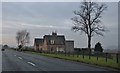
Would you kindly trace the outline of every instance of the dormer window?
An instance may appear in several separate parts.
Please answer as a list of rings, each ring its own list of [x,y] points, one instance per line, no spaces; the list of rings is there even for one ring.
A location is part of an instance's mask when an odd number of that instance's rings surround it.
[[[53,40],[51,40],[51,44],[54,44],[56,42]]]

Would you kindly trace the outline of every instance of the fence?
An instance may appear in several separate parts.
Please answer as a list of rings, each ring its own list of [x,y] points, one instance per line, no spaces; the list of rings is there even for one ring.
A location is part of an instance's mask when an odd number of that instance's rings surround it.
[[[97,62],[100,58],[104,58],[105,61],[108,62],[108,60],[114,60],[117,62],[115,63],[120,63],[120,53],[99,53],[101,52],[94,53],[90,53],[85,51],[84,53],[84,51],[78,52],[47,52],[41,51],[43,52],[39,51],[35,51],[32,49],[30,50],[25,50],[28,51],[32,51],[40,53],[52,54],[61,55],[67,56],[70,57],[68,56],[76,57],[80,57],[80,55],[83,59],[87,56],[90,60],[93,56],[95,58],[96,57]]]
[[[96,57],[97,62],[100,58],[104,58],[104,59],[107,63],[109,59],[111,60],[115,60],[117,64],[118,62],[119,64],[119,61],[120,53],[88,53],[84,52],[74,53],[66,52],[68,53],[64,52],[45,52],[43,53],[51,54],[62,55],[66,56],[70,57],[68,56],[76,57],[80,57],[80,55],[83,59],[87,56],[90,60],[93,56],[95,58]]]

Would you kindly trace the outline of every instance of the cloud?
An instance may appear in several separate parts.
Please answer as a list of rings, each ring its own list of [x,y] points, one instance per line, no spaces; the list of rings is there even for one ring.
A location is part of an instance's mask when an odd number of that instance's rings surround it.
[[[41,24],[46,23],[43,25],[47,24],[47,26],[50,22],[53,26],[53,23],[55,26],[55,23],[59,22],[57,21],[62,21],[64,19],[71,19],[69,18],[73,17],[73,13],[74,9],[76,9],[79,5],[81,3],[68,3],[70,2],[66,3],[68,2],[64,3],[58,3],[60,2],[56,3],[57,2],[46,3],[36,2],[34,3],[30,2],[32,3],[27,3],[23,2],[23,3],[16,2],[14,3],[3,3],[2,9],[3,15],[3,19],[9,20],[20,21],[18,22],[34,23],[32,24],[37,23],[37,24],[39,23]],[[72,7],[70,8],[67,7]]]
[[[38,25],[34,24],[30,24],[22,23],[21,25],[25,27],[29,27],[35,29],[33,28],[37,29],[35,28],[42,28],[40,29],[44,28],[42,29],[47,28],[52,29],[50,28],[55,29],[69,29],[69,27],[64,27],[60,26],[62,27],[51,25],[39,25],[41,24]]]
[[[66,39],[73,39],[75,42],[75,47],[86,47],[87,45],[87,39],[86,35],[80,35],[79,36],[80,32],[75,33],[72,31],[71,30],[72,25],[73,27],[72,20],[71,22],[70,18],[74,17],[73,11],[76,10],[78,10],[80,3],[72,2],[60,3],[62,2],[56,3],[58,2],[48,2],[44,3],[40,2],[33,2],[29,3],[29,2],[24,3],[26,2],[21,3],[17,2],[11,3],[7,2],[9,3],[3,3],[2,9],[3,14],[1,15],[3,16],[2,19],[3,23],[2,29],[3,31],[2,36],[4,37],[4,41],[6,44],[8,40],[9,45],[10,44],[15,44],[15,41],[16,32],[23,29],[27,29],[30,32],[31,40],[32,42],[34,38],[35,37],[41,37],[47,34],[49,34],[53,31],[55,30],[59,33],[57,34],[64,34],[66,37]],[[94,48],[94,44],[99,41],[102,42],[103,46],[116,45],[118,41],[118,22],[117,15],[118,17],[117,8],[117,3],[106,3],[108,6],[108,11],[107,9],[103,15],[103,16],[102,20],[104,25],[111,31],[107,33],[105,33],[105,37],[101,37],[95,36],[92,40],[92,45]],[[13,43],[10,42],[9,39],[13,39],[14,41]],[[33,42],[30,44],[33,45]],[[8,39],[5,39],[6,38]]]
[[[85,0],[83,0],[2,0],[2,2],[81,2]],[[120,0],[86,0],[89,1],[102,2],[118,2]]]
[[[69,25],[65,25],[69,23],[67,22],[68,23],[64,22],[66,23],[63,22],[63,24],[58,26],[56,25],[57,26],[53,25],[49,25],[35,24],[31,24],[22,22],[8,21],[3,21],[3,27],[2,25],[3,30],[6,29],[10,28],[13,29],[23,29],[27,27],[29,29],[40,29],[38,28],[43,29],[49,29],[47,28],[52,29],[68,29],[71,28],[67,26]],[[64,25],[64,26],[63,27],[63,25]],[[18,28],[19,27],[21,28]]]

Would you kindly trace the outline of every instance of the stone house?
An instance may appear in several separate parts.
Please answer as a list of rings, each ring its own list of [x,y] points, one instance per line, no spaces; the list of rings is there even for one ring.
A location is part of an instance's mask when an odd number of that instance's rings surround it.
[[[56,32],[52,32],[52,35],[44,35],[43,38],[35,38],[34,41],[34,49],[35,51],[44,52],[74,52],[74,41],[68,40],[66,42],[65,37],[64,35],[57,35],[57,33]]]
[[[41,38],[35,38],[34,41],[34,50],[37,51],[42,51],[43,45],[44,40]]]

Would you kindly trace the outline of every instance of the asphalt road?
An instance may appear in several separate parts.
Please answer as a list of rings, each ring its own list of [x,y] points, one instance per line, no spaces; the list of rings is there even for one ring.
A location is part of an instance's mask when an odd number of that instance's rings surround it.
[[[6,50],[2,52],[2,71],[107,71],[107,70],[100,67],[95,66],[87,64],[81,63],[70,61],[63,60],[59,59],[46,57],[38,55],[25,53],[11,50]]]

